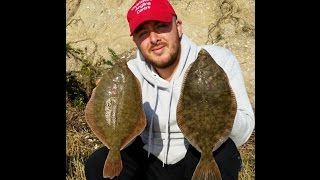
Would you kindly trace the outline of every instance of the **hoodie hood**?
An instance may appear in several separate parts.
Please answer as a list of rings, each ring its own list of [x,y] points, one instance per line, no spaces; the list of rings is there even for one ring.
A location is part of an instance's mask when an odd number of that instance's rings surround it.
[[[157,75],[150,64],[145,61],[145,59],[140,51],[141,50],[137,50],[137,55],[136,59],[134,59],[128,62],[129,67],[138,78],[139,79],[143,78],[144,79],[153,85],[157,84],[158,87],[163,88],[169,88],[168,83],[163,82],[165,81],[160,81],[158,77],[155,75]],[[190,52],[191,48],[192,47],[197,48],[195,44],[189,40],[187,36],[183,34],[181,38],[181,53],[179,63],[175,72],[174,73],[171,81],[173,81],[180,77],[181,77],[183,71],[188,61],[187,60],[189,56],[193,57],[190,59],[196,60],[193,58],[197,56],[197,52]],[[189,64],[191,63],[190,61]]]

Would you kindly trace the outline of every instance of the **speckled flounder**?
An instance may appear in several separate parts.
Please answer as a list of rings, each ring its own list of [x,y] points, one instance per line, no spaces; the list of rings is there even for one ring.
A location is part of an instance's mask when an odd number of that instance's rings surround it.
[[[97,86],[94,90],[90,99],[86,106],[85,113],[86,121],[93,132],[98,138],[109,150],[107,158],[104,165],[103,174],[104,178],[112,178],[119,175],[122,169],[122,164],[120,152],[131,141],[143,131],[146,125],[146,119],[142,104],[141,88],[139,82],[129,69],[125,62],[119,62],[110,69],[105,72],[102,77]]]
[[[218,167],[214,159],[212,152],[216,150],[228,137],[232,128],[236,112],[236,108],[237,106],[235,97],[231,88],[227,77],[224,71],[213,59],[208,52],[203,49],[199,53],[197,58],[189,67],[186,73],[177,108],[177,121],[178,125],[188,141],[201,153],[201,158],[193,174],[192,180],[222,180],[221,175]]]

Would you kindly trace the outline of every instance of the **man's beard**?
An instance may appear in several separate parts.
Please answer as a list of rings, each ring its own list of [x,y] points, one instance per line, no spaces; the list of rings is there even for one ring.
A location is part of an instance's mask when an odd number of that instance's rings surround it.
[[[144,59],[149,63],[153,66],[153,67],[161,69],[165,69],[173,65],[178,59],[177,60],[178,56],[178,55],[180,51],[180,46],[176,49],[178,50],[173,53],[175,54],[171,54],[170,57],[169,61],[168,61],[165,63],[157,61],[156,62],[149,59]]]

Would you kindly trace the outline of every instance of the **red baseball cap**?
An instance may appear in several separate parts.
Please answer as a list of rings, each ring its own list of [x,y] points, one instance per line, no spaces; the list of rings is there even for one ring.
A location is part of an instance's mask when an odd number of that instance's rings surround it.
[[[170,3],[166,0],[137,0],[133,5],[128,11],[127,15],[127,19],[129,24],[130,30],[130,36],[132,36],[136,28],[141,24],[146,21],[153,20],[164,22],[170,22],[172,21],[172,17],[173,15],[177,16],[173,8]]]

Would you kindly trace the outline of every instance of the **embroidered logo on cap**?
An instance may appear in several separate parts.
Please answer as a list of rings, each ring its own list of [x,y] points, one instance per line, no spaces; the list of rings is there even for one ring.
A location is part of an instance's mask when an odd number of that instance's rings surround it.
[[[141,1],[134,5],[131,9],[131,11],[135,11],[136,13],[137,14],[138,14],[142,12],[151,8],[152,0],[141,0]]]

